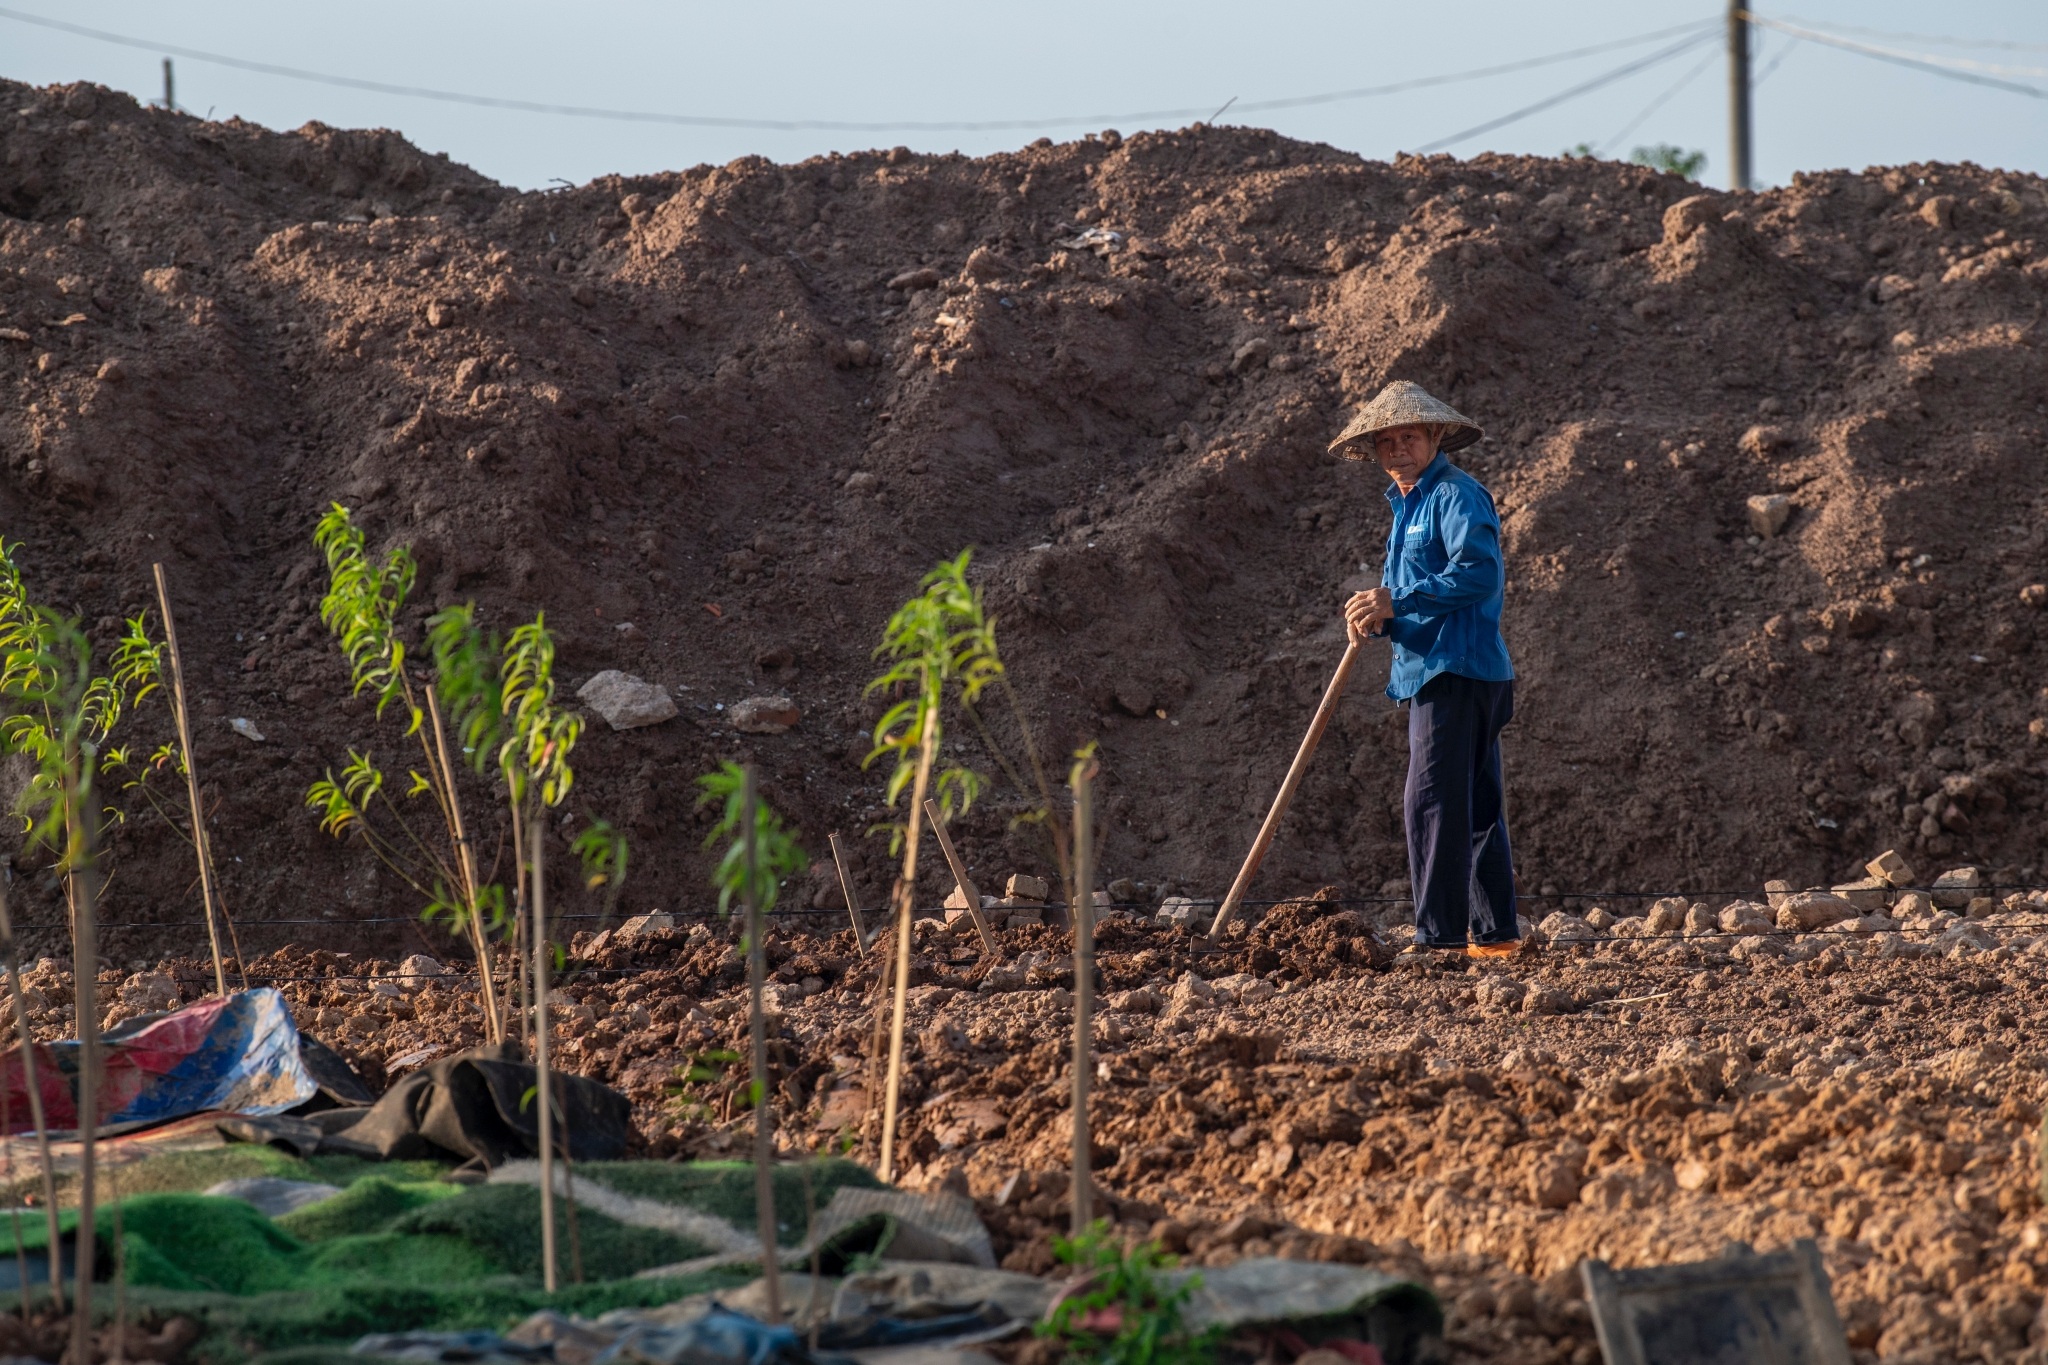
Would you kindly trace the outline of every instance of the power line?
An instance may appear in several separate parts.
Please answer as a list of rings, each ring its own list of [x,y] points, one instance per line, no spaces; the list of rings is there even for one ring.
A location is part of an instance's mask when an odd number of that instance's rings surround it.
[[[1812,21],[1796,16],[1785,16],[1788,22],[1828,28],[1834,31],[1892,40],[1926,43],[1942,46],[2003,50],[2048,52],[2048,43],[2032,43],[2001,39],[1975,39],[1923,34],[1877,29],[1842,23]]]
[[[1798,40],[1787,38],[1771,61],[1753,83],[1752,89],[1761,87],[1799,45]]]
[[[1624,127],[1601,145],[1600,151],[1603,155],[1615,148],[1652,116],[1655,112],[1679,93],[1711,65],[1717,54],[1710,50],[1706,56],[1648,104]]]
[[[1767,27],[1801,40],[1835,48],[1889,63],[1972,84],[2005,90],[2039,99],[2048,99],[2048,90],[1948,65],[1925,54],[1904,53],[1860,43],[1816,30],[1806,29],[1746,12],[1747,21],[1758,26]]]
[[[241,58],[122,34],[1,7],[0,18],[113,44],[261,74],[383,94],[473,106],[572,117],[685,126],[783,131],[912,132],[1016,131],[1051,126],[1103,126],[1160,119],[1199,118],[1212,112],[1212,105],[1025,119],[964,121],[764,119],[627,110],[495,97],[357,78]],[[1442,85],[1480,80],[1641,45],[1702,27],[1699,20],[1630,37],[1478,69],[1308,95],[1236,103],[1235,107],[1247,113],[1294,108],[1400,93]]]
[[[1639,58],[1535,103],[1415,149],[1419,155],[1436,152],[1483,133],[1489,132],[1587,93],[1669,59],[1708,39],[1711,32],[1702,30],[1647,57]]]

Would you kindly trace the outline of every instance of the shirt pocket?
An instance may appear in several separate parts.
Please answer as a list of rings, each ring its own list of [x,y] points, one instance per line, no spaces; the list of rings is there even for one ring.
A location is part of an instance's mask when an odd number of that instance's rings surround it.
[[[1425,523],[1422,534],[1405,537],[1399,552],[1398,561],[1403,579],[1410,582],[1442,572],[1448,563],[1434,526]]]

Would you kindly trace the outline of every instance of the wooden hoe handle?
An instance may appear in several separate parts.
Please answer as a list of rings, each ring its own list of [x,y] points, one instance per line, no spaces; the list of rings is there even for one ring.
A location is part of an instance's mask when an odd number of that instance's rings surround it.
[[[1360,641],[1352,640],[1347,646],[1272,805],[1235,880],[1218,911],[1208,937],[1211,942],[1220,940],[1232,919],[1250,883],[1271,846],[1281,822],[1343,694],[1360,650]]]

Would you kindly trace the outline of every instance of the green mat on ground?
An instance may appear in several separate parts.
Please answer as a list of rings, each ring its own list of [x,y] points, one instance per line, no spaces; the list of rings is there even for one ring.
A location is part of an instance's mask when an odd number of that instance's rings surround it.
[[[310,1358],[367,1332],[508,1327],[540,1307],[586,1314],[671,1301],[685,1294],[733,1287],[754,1278],[750,1266],[679,1278],[635,1279],[637,1273],[714,1251],[670,1230],[631,1225],[579,1204],[572,1239],[566,1200],[556,1200],[558,1267],[565,1287],[552,1297],[541,1290],[540,1190],[533,1184],[450,1185],[437,1179],[443,1168],[430,1162],[370,1162],[344,1157],[299,1158],[266,1146],[169,1153],[120,1169],[120,1248],[132,1311],[192,1315],[208,1328],[195,1357],[219,1365],[289,1348]],[[612,1162],[579,1164],[575,1181],[717,1217],[751,1233],[755,1225],[754,1172],[747,1163]],[[842,1187],[880,1188],[872,1173],[850,1161],[828,1160],[774,1172],[779,1240],[791,1244],[803,1238],[809,1209],[823,1209]],[[197,1193],[222,1180],[260,1176],[330,1183],[343,1192],[272,1220],[239,1201]],[[115,1263],[115,1210],[110,1201],[96,1218],[103,1276]],[[48,1240],[44,1215],[30,1209],[14,1216],[24,1247],[39,1248]],[[75,1228],[76,1210],[64,1210],[63,1231]],[[568,1285],[579,1257],[584,1283]],[[8,1247],[10,1230],[0,1227],[0,1253]]]
[[[624,1161],[583,1163],[576,1166],[576,1180],[593,1180],[623,1194],[680,1206],[720,1218],[743,1230],[757,1229],[754,1170],[750,1163],[734,1161],[682,1163]],[[840,1187],[878,1189],[884,1186],[868,1168],[838,1157],[809,1162],[807,1197],[805,1168],[779,1165],[772,1173],[779,1242],[792,1246],[803,1240],[810,1210],[823,1210]]]

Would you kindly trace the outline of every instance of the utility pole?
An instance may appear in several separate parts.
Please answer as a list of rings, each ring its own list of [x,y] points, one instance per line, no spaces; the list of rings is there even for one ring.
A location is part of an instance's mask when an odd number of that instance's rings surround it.
[[[163,94],[161,106],[166,112],[175,112],[173,66],[172,59],[167,57],[162,60],[163,86]]]
[[[1752,189],[1750,41],[1750,26],[1746,0],[1728,0],[1727,33],[1729,64],[1729,91],[1730,183],[1733,190],[1746,191]]]

